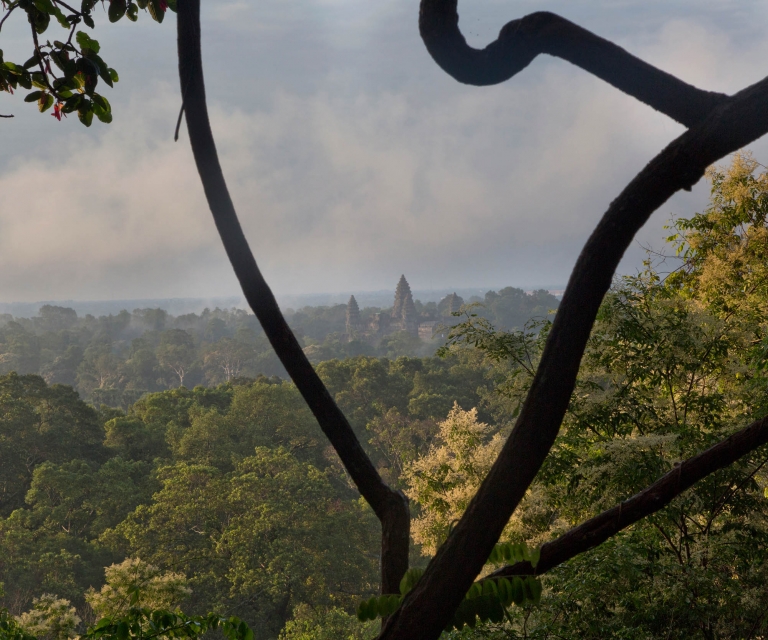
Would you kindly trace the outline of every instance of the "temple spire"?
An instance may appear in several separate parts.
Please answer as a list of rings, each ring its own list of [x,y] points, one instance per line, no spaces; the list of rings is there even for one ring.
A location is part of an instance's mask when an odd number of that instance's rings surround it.
[[[347,305],[346,314],[346,330],[348,335],[351,335],[359,331],[361,327],[361,323],[359,307],[353,294],[351,295]]]
[[[413,335],[418,336],[418,318],[414,302],[410,291],[408,291],[403,305],[402,320],[402,329]]]
[[[404,275],[402,275],[397,285],[392,313],[392,317],[398,320],[403,318],[404,307],[405,301],[407,296],[411,296],[411,292],[410,287]]]

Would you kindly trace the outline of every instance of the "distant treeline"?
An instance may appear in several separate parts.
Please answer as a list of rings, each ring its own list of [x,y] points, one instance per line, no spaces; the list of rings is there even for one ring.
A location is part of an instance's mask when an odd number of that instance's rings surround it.
[[[146,393],[179,387],[212,386],[238,378],[255,378],[260,375],[286,377],[284,372],[254,315],[240,309],[207,309],[202,312],[173,316],[161,309],[137,309],[97,318],[91,315],[80,316],[71,308],[44,304],[36,317],[22,318],[0,313],[0,373],[40,374],[49,384],[59,383],[72,386],[86,399],[95,404],[126,408]],[[394,358],[401,356],[430,356],[443,343],[439,335],[429,343],[404,332],[393,333],[375,341],[348,340],[346,336],[346,305],[285,309],[288,320],[313,363],[359,355]],[[489,291],[483,300],[473,298],[467,302],[482,303],[471,311],[485,317],[500,330],[521,327],[532,317],[548,315],[559,303],[555,297],[543,290],[527,294],[521,289],[507,287],[497,292]],[[415,301],[420,320],[434,320],[447,326],[457,322],[443,303]],[[361,321],[367,323],[384,308],[369,307],[361,310]]]

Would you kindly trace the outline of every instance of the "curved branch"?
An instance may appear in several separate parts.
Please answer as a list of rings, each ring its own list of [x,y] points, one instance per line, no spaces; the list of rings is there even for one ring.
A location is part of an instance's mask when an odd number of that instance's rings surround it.
[[[427,640],[438,637],[483,565],[507,522],[533,480],[556,438],[572,392],[583,352],[599,307],[626,248],[653,212],[678,190],[689,189],[702,177],[707,166],[768,132],[768,83],[766,79],[738,93],[713,110],[709,116],[674,141],[646,166],[612,203],[588,240],[577,261],[548,337],[536,375],[515,426],[497,459],[458,524],[432,560],[423,576],[395,614],[387,621],[379,637],[401,640]]]
[[[645,489],[620,504],[586,521],[554,540],[542,545],[540,559],[535,569],[527,561],[504,567],[489,575],[486,579],[518,575],[542,574],[570,559],[599,545],[620,531],[665,507],[674,499],[706,476],[733,463],[743,456],[768,443],[768,418],[763,418],[697,455],[684,461]]]
[[[199,0],[186,0],[178,5],[178,39],[179,73],[189,136],[196,164],[217,229],[246,299],[260,322],[271,344],[339,456],[354,483],[371,506],[382,523],[382,589],[384,593],[397,593],[400,580],[408,567],[409,515],[407,499],[402,492],[392,490],[385,484],[360,444],[349,423],[309,362],[279,309],[274,296],[259,269],[240,226],[220,165],[207,111],[200,45]]]
[[[727,95],[700,90],[637,58],[618,46],[557,15],[547,12],[538,12],[510,22],[501,29],[498,39],[481,50],[470,47],[461,33],[458,24],[457,0],[421,0],[419,25],[422,38],[429,52],[440,67],[459,82],[480,86],[498,84],[512,77],[526,67],[541,53],[559,57],[583,69],[688,127],[703,119],[713,108],[727,100]]]

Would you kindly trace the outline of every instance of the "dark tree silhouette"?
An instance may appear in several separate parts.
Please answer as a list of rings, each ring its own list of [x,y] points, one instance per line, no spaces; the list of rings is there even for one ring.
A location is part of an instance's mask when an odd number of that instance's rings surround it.
[[[535,13],[505,25],[498,39],[482,50],[470,49],[458,28],[457,0],[421,0],[420,20],[421,37],[438,65],[460,82],[476,85],[496,84],[512,77],[542,52],[564,58],[690,128],[656,156],[614,200],[579,255],[552,328],[536,375],[515,426],[499,456],[466,511],[401,607],[384,622],[380,639],[425,640],[438,637],[482,567],[505,526],[547,456],[559,431],[594,320],[620,259],[634,236],[654,211],[678,190],[692,188],[710,164],[768,133],[768,78],[732,96],[702,91],[638,59],[617,46],[551,13]],[[314,371],[286,323],[244,237],[221,170],[207,114],[200,47],[199,0],[179,2],[178,36],[180,81],[188,132],[197,166],[218,231],[248,301],[275,350],[337,452],[349,474],[382,523],[382,593],[394,593],[407,566],[409,515],[406,497],[385,484],[362,449],[349,424]],[[768,441],[768,422],[760,421],[681,465],[637,495],[585,523],[542,548],[540,573],[598,544],[630,524],[663,507],[692,484]],[[497,574],[531,573],[531,566],[517,565],[500,570]]]

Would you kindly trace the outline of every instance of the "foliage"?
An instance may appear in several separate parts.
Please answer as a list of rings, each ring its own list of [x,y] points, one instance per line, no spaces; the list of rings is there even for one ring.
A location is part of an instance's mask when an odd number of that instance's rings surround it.
[[[27,318],[0,315],[0,374],[15,372],[40,374],[49,384],[58,383],[73,386],[83,398],[96,406],[105,405],[126,410],[145,394],[183,386],[234,384],[261,376],[287,376],[254,316],[242,310],[205,309],[201,314],[190,313],[174,317],[159,309],[137,309],[97,318],[87,315],[81,318],[73,309],[43,304],[37,317]],[[305,353],[313,363],[360,357],[384,357],[393,360],[403,357],[430,356],[443,340],[440,336],[425,342],[405,332],[391,334],[376,342],[348,338],[344,333],[343,313],[336,325],[321,321],[327,307],[307,307],[286,317],[305,345]]]
[[[3,608],[0,611],[0,638],[3,640],[38,640],[33,636],[26,632],[14,617],[10,615],[7,609]]]
[[[328,609],[314,607],[305,604],[297,606],[294,610],[293,617],[286,624],[279,636],[279,640],[372,640],[378,635],[379,627],[377,621],[368,621],[361,624],[357,617],[346,613],[342,608],[334,607]]]
[[[85,31],[76,29],[82,24],[94,30],[93,9],[98,5],[97,0],[82,0],[80,11],[59,0],[2,0],[3,23],[15,12],[26,14],[26,19],[31,28],[32,42],[32,56],[22,64],[5,60],[0,49],[0,90],[13,94],[19,87],[30,91],[23,101],[36,104],[41,113],[53,108],[52,114],[59,120],[67,114],[77,112],[80,123],[90,127],[94,117],[107,124],[112,121],[111,105],[105,97],[95,91],[100,80],[111,88],[118,80],[118,73],[102,59],[100,44]],[[162,22],[167,9],[176,10],[176,0],[110,0],[108,12],[109,22],[117,22],[125,16],[134,23],[138,18],[139,9],[145,9],[155,21]],[[52,20],[65,30],[61,40],[56,39],[43,41],[38,37],[47,32]]]
[[[496,457],[503,443],[500,433],[490,437],[490,428],[487,424],[478,422],[476,409],[464,411],[455,403],[446,420],[439,424],[440,430],[428,452],[413,463],[405,472],[405,481],[408,487],[407,493],[421,508],[420,515],[412,521],[412,535],[415,542],[421,545],[422,554],[433,556],[446,537],[453,523],[459,519]]]
[[[125,614],[117,618],[103,618],[83,636],[83,640],[125,640],[129,638],[141,640],[180,638],[194,639],[209,633],[218,631],[228,640],[254,640],[254,633],[244,622],[233,616],[227,618],[213,613],[202,616],[189,616],[179,612],[133,607]]]
[[[466,626],[473,628],[479,623],[489,622],[498,623],[509,617],[508,608],[513,603],[519,606],[539,604],[541,598],[542,588],[540,580],[533,576],[516,576],[509,578],[486,579],[473,584],[458,607],[446,631],[460,630]],[[357,612],[358,618],[361,622],[391,615],[397,610],[406,594],[414,587],[423,574],[422,569],[409,569],[400,582],[400,594],[386,594],[359,603]],[[496,544],[489,558],[488,563],[529,561],[534,569],[538,563],[539,551],[530,552],[524,542],[520,544]]]
[[[665,279],[649,263],[645,272],[618,280],[602,306],[587,349],[562,430],[541,471],[506,530],[507,537],[543,542],[635,493],[685,460],[766,413],[765,348],[765,198],[766,175],[752,176],[757,165],[746,156],[738,156],[730,169],[712,169],[713,205],[702,214],[675,223],[678,233],[670,238],[680,250],[681,266]],[[665,509],[547,574],[541,606],[523,615],[517,613],[500,629],[514,637],[655,638],[761,637],[768,625],[761,605],[767,594],[768,507],[764,496],[766,451],[762,448],[702,480]],[[503,335],[472,317],[454,330],[452,351],[471,344],[487,351],[507,377],[496,402],[496,412],[518,405],[541,350],[522,334]],[[425,500],[421,511],[439,511],[437,502]]]
[[[119,564],[115,564],[105,569],[105,583],[98,592],[92,588],[86,594],[86,600],[98,618],[115,618],[125,614],[129,608],[141,608],[153,610],[173,610],[183,600],[191,594],[191,590],[187,585],[187,580],[182,574],[162,571],[155,566],[136,558],[129,558]]]
[[[25,632],[41,640],[69,640],[76,637],[76,630],[81,620],[77,615],[75,609],[69,601],[50,594],[45,594],[34,600],[32,609],[18,617],[18,622]]]

